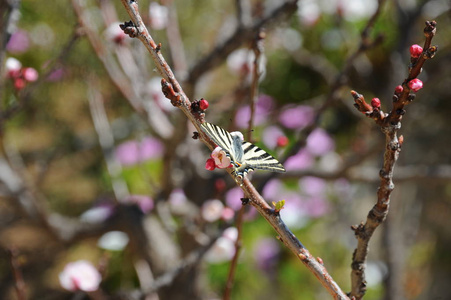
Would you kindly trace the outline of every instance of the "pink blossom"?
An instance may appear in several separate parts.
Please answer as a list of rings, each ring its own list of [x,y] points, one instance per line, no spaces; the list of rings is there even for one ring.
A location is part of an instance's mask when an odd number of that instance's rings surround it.
[[[7,44],[6,48],[8,52],[13,53],[23,53],[28,50],[30,42],[29,41],[28,34],[27,32],[22,30],[17,30],[11,37]]]
[[[414,80],[409,81],[408,85],[410,89],[414,91],[415,92],[419,91],[422,87],[423,89],[423,82],[421,80],[417,79],[412,79]]]
[[[29,82],[33,82],[37,80],[39,76],[38,72],[33,68],[29,67],[28,68],[24,68],[22,71],[23,78],[27,81]]]
[[[238,234],[238,230],[234,227],[229,227],[224,231],[222,235],[208,251],[205,256],[205,260],[210,263],[220,263],[231,260],[235,253],[235,244]]]
[[[288,158],[284,165],[286,170],[288,171],[303,170],[307,169],[313,166],[314,162],[314,159],[310,152],[306,151],[305,149],[301,149],[298,153]]]
[[[229,207],[225,207],[222,212],[222,216],[221,217],[223,220],[228,221],[232,220],[235,215],[235,211],[231,208]]]
[[[216,199],[211,199],[206,201],[205,201],[201,209],[201,214],[203,219],[208,222],[214,222],[220,219],[223,213],[224,207],[223,203],[220,200]]]
[[[158,159],[162,156],[163,152],[163,146],[160,141],[152,137],[145,137],[141,142],[135,141],[128,141],[121,144],[116,148],[116,155],[120,162],[124,165],[133,165],[145,161],[154,159]]]
[[[299,185],[301,189],[301,191],[310,196],[325,196],[326,194],[326,184],[325,180],[317,177],[309,176],[304,176],[306,177],[302,177],[299,181]]]
[[[269,96],[265,95],[261,95],[258,99],[255,107],[254,118],[254,126],[258,126],[262,124],[267,121],[270,114],[273,108],[274,104],[274,100]],[[235,117],[235,124],[240,128],[246,128],[248,127],[251,114],[251,110],[249,105],[239,108]]]
[[[236,211],[240,209],[242,207],[242,203],[241,198],[243,198],[244,194],[242,190],[238,187],[235,187],[226,192],[225,201],[226,205]]]
[[[421,53],[422,55],[423,50],[424,49],[420,46],[416,44],[415,44],[411,46],[409,50],[410,50],[411,57],[416,58],[420,57]]]
[[[101,276],[97,269],[89,262],[84,260],[79,260],[79,261],[68,263],[65,267],[63,271],[59,274],[59,278],[61,286],[66,289],[71,291],[75,291],[79,290],[89,292],[97,290],[101,281]]]
[[[312,107],[303,105],[299,105],[294,107],[290,106],[286,107],[279,116],[279,122],[285,127],[291,129],[301,129],[309,125],[313,122],[314,118],[314,111]]]
[[[120,27],[120,23],[119,22],[115,22],[111,24],[110,24],[107,29],[106,28],[105,35],[106,39],[118,44],[122,44],[127,37],[127,36]]]
[[[278,179],[271,179],[270,181],[266,183],[264,187],[263,186],[262,194],[266,200],[271,201],[275,201],[280,200],[279,198],[282,193],[283,193],[285,189],[282,182]]]
[[[216,167],[222,169],[227,168],[231,166],[231,159],[229,158],[224,150],[218,146],[213,150],[213,151],[211,154],[211,158],[213,158],[215,163]]]
[[[309,216],[313,218],[317,218],[322,216],[329,212],[330,206],[328,201],[323,197],[312,197],[314,198],[309,198],[304,204],[306,212]]]
[[[270,149],[275,149],[278,145],[278,139],[281,137],[285,137],[284,133],[283,132],[279,127],[275,126],[270,126],[266,128],[265,129],[262,134],[262,140],[265,145]]]
[[[55,82],[61,80],[65,74],[65,70],[62,68],[57,68],[47,76],[47,80],[53,82]]]
[[[149,8],[149,18],[150,26],[152,29],[159,30],[166,28],[168,21],[168,17],[169,13],[168,8],[155,2],[151,2]]]
[[[221,219],[228,221],[232,220],[235,215],[235,211],[229,207],[224,207],[224,209],[222,211]]]
[[[320,128],[316,128],[307,138],[306,145],[306,149],[312,154],[316,156],[322,156],[335,149],[335,142],[325,130]]]
[[[395,89],[395,93],[397,94],[401,94],[403,90],[403,87],[400,85],[398,85]]]

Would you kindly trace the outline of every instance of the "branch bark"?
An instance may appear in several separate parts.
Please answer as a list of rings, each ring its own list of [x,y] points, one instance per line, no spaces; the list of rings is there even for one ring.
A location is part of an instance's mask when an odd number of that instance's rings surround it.
[[[195,110],[191,106],[191,102],[183,91],[172,71],[160,52],[161,46],[156,44],[150,35],[141,18],[136,1],[130,0],[121,0],[121,1],[131,18],[132,22],[127,22],[121,26],[125,33],[137,38],[143,43],[151,55],[159,72],[164,78],[162,81],[162,86],[163,92],[173,105],[181,109],[186,116],[193,124],[199,132],[199,136],[204,143],[212,150],[215,144],[200,130],[200,125],[204,120],[204,113]],[[235,178],[234,178],[243,190],[246,197],[250,199],[250,204],[257,208],[259,212],[271,225],[278,234],[280,239],[301,261],[318,279],[331,295],[336,299],[349,299],[346,295],[334,281],[320,260],[315,259],[288,228],[277,213],[270,207],[246,177],[241,183]],[[296,1],[288,1],[281,7],[287,7],[296,8]],[[211,65],[211,61],[208,66],[204,66],[207,70]]]
[[[409,74],[402,84],[402,91],[395,91],[393,98],[393,104],[391,112],[386,114],[378,107],[374,107],[365,101],[364,97],[353,90],[351,93],[355,101],[355,107],[367,116],[371,118],[380,126],[382,131],[385,135],[386,143],[383,166],[379,173],[380,181],[380,185],[377,192],[377,202],[370,211],[365,222],[351,227],[354,231],[358,241],[358,245],[353,254],[351,275],[352,285],[351,295],[357,299],[362,299],[366,291],[365,269],[369,248],[369,242],[375,230],[385,219],[389,211],[390,199],[391,194],[394,188],[393,177],[394,168],[400,153],[403,141],[403,136],[398,137],[398,132],[401,127],[401,119],[405,112],[405,106],[409,104],[414,98],[408,83],[419,75],[423,65],[426,60],[433,57],[437,50],[437,46],[431,46],[431,42],[436,32],[436,21],[427,21],[424,33],[426,38],[422,55],[418,58],[411,58],[411,64],[409,68]]]

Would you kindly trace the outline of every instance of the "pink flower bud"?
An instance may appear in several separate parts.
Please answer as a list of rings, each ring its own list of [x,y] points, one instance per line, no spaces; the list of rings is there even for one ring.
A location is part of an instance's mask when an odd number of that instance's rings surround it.
[[[287,137],[285,136],[279,136],[277,139],[277,146],[279,147],[283,147],[287,145],[289,141]]]
[[[395,89],[395,93],[397,94],[401,94],[403,90],[403,87],[400,85],[398,85]]]
[[[206,162],[205,167],[207,170],[212,171],[216,168],[215,162],[213,158],[208,158]]]
[[[14,81],[14,87],[16,90],[20,90],[24,88],[26,84],[25,82],[26,81],[21,78],[16,78]]]
[[[200,109],[202,110],[206,110],[209,106],[209,105],[208,101],[202,98],[199,102]]]
[[[424,49],[420,46],[416,44],[415,44],[410,47],[410,49],[411,57],[416,58],[420,57],[421,53],[422,55],[423,50]]]
[[[371,100],[371,104],[373,108],[380,108],[381,104],[381,102],[379,98],[374,98]]]
[[[23,77],[26,81],[32,82],[37,80],[39,76],[38,72],[33,68],[29,67],[28,68],[24,68],[22,71]]]
[[[412,79],[414,80],[409,81],[408,85],[410,89],[414,91],[415,92],[416,92],[422,88],[423,86],[423,82],[421,80],[417,79]]]

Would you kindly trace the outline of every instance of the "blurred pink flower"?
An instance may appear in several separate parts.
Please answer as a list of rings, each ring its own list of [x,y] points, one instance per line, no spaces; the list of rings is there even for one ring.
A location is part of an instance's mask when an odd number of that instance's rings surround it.
[[[306,148],[312,155],[319,156],[324,155],[331,151],[335,150],[335,142],[325,130],[321,128],[318,128],[311,132],[311,133],[307,138],[306,144]]]
[[[216,167],[222,169],[226,168],[231,167],[231,160],[227,155],[226,153],[221,147],[217,146],[213,151],[211,154],[211,158],[214,160]]]
[[[33,82],[37,80],[39,76],[39,74],[34,68],[28,67],[23,69],[22,70],[22,75],[25,80],[29,82]]]
[[[221,218],[226,221],[228,221],[232,220],[235,215],[235,211],[231,208],[229,207],[225,207],[223,210]]]
[[[309,106],[303,105],[299,105],[294,107],[289,105],[279,114],[279,122],[285,127],[291,129],[301,129],[309,125],[313,122],[315,113],[313,108]]]
[[[28,34],[26,31],[22,30],[17,30],[11,37],[7,44],[6,48],[8,52],[18,54],[18,53],[22,53],[28,50],[29,46],[29,39]]]
[[[56,69],[47,76],[47,80],[51,82],[55,82],[61,80],[65,74],[65,72],[63,68],[60,68]]]
[[[283,183],[278,179],[272,179],[263,187],[262,194],[266,201],[278,201],[280,196],[283,192],[285,189]]]
[[[201,214],[203,219],[208,222],[214,222],[220,219],[221,218],[223,213],[224,207],[223,203],[221,201],[217,199],[211,199],[204,202],[201,209]]]
[[[301,191],[309,196],[325,196],[326,194],[326,188],[327,186],[325,180],[317,177],[309,176],[304,176],[306,177],[302,177],[299,181],[299,184]]]
[[[111,23],[105,31],[105,35],[106,39],[113,42],[117,44],[121,44],[126,40],[127,36],[120,27],[119,25],[122,24],[119,22],[113,22],[115,23]]]
[[[84,260],[79,260],[79,261],[68,263],[65,267],[63,271],[59,274],[59,278],[61,286],[66,289],[71,291],[75,291],[79,290],[88,292],[97,290],[102,279],[100,274],[96,268],[89,262]]]
[[[325,198],[321,197],[312,197],[314,198],[310,198],[306,201],[304,203],[305,210],[308,215],[313,218],[317,218],[322,216],[328,213],[330,208],[330,204],[329,203]]]
[[[244,194],[242,190],[238,187],[235,187],[231,189],[226,193],[225,198],[226,205],[236,211],[240,209],[242,207],[242,203],[241,198],[243,198]]]
[[[298,153],[288,158],[284,165],[285,169],[288,171],[304,170],[309,168],[313,166],[314,162],[314,159],[309,152],[304,149],[301,149]]]
[[[270,126],[266,128],[265,129],[262,134],[262,140],[265,145],[270,149],[274,149],[278,146],[278,142],[280,137],[285,137],[284,133],[279,127],[275,126]]]
[[[131,195],[122,200],[123,204],[124,203],[136,204],[141,210],[144,214],[146,214],[151,211],[154,207],[154,202],[152,198],[148,196],[144,195]]]
[[[254,126],[258,126],[262,124],[266,121],[268,121],[268,117],[272,110],[274,105],[274,100],[270,96],[266,95],[261,95],[258,99],[256,103],[254,115]],[[240,128],[248,128],[251,112],[251,110],[249,105],[239,108],[235,117],[235,124]]]
[[[128,141],[121,144],[116,148],[116,155],[120,162],[124,165],[133,165],[145,161],[153,159],[158,159],[162,156],[163,150],[163,146],[160,141],[152,137],[145,137],[141,142],[135,141]]]
[[[149,8],[149,18],[150,26],[152,29],[159,30],[166,28],[168,21],[168,14],[169,16],[168,8],[155,2],[151,2]]]
[[[221,263],[232,259],[235,253],[235,244],[238,234],[236,227],[228,227],[223,233],[223,234],[208,251],[205,256],[206,261],[213,264],[217,263]]]

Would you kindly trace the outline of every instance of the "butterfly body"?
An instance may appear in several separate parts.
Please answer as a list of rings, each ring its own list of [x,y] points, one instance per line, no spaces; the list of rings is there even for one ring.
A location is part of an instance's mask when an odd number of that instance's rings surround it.
[[[237,177],[244,177],[244,175],[256,169],[265,170],[275,172],[285,172],[285,169],[282,164],[269,154],[257,146],[242,140],[239,134],[231,134],[224,129],[216,125],[209,123],[201,123],[201,128],[205,134],[209,136],[217,145],[223,149],[231,160],[231,162],[234,168],[234,172]]]

